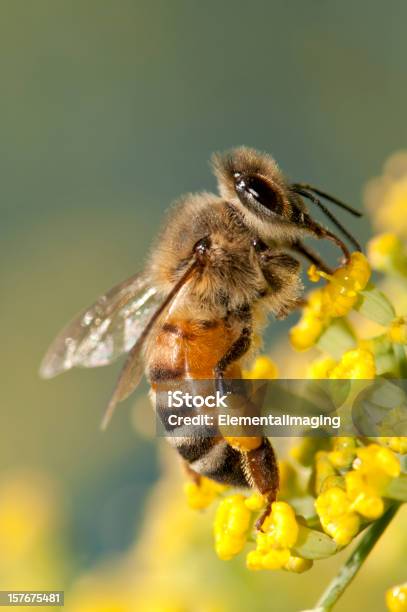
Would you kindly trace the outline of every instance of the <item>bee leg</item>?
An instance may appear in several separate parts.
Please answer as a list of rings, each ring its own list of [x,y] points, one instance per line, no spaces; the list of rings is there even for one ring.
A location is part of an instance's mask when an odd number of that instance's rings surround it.
[[[341,251],[342,251],[343,255],[342,261],[345,263],[349,262],[350,258],[350,252],[348,248],[342,240],[338,236],[321,225],[312,220],[307,214],[305,217],[306,221],[305,228],[318,239],[325,239],[329,240],[338,246]]]
[[[333,269],[326,264],[315,251],[306,245],[300,240],[297,240],[290,245],[291,249],[299,253],[313,264],[319,269],[329,274],[333,274]]]
[[[270,513],[272,504],[275,501],[279,486],[279,473],[277,460],[273,449],[268,439],[264,437],[258,447],[242,454],[242,463],[244,472],[249,483],[267,498],[267,503],[266,508],[256,523],[256,528],[260,530],[265,520]]]
[[[252,329],[250,324],[251,316],[250,311],[246,310],[240,314],[241,319],[248,321],[248,325],[244,326],[239,337],[230,347],[221,359],[219,360],[214,369],[214,374],[216,381],[216,389],[222,394],[227,394],[228,390],[226,387],[224,377],[226,371],[230,365],[241,358],[250,348],[252,339],[251,338]]]
[[[267,507],[255,526],[260,529],[271,510],[271,505],[275,500],[279,485],[279,476],[277,460],[273,448],[266,437],[249,437],[225,438],[228,445],[240,452],[242,470],[248,485],[255,488],[262,494],[267,497]],[[251,346],[251,327],[247,326],[242,329],[241,334],[218,363],[214,370],[218,383],[222,383],[225,371],[229,365],[243,356]],[[249,318],[249,314],[245,317]]]
[[[251,344],[251,336],[252,330],[250,325],[243,327],[243,328],[239,337],[231,346],[222,358],[220,359],[215,367],[214,372],[216,379],[223,379],[225,372],[230,365],[242,357],[248,350]],[[250,316],[245,313],[245,317]]]
[[[262,272],[269,289],[267,294],[269,301],[269,306],[276,318],[283,318],[299,306],[298,300],[302,292],[302,286],[299,275],[300,262],[285,251],[268,249],[260,253],[259,257],[259,261]]]
[[[266,498],[267,502],[266,508],[256,523],[256,528],[260,530],[265,520],[270,513],[272,504],[275,500],[279,487],[279,474],[278,465],[275,453],[269,441],[266,437],[241,437],[231,438],[225,437],[225,439],[230,446],[240,452],[242,470],[245,476],[246,481],[249,486],[256,489]]]

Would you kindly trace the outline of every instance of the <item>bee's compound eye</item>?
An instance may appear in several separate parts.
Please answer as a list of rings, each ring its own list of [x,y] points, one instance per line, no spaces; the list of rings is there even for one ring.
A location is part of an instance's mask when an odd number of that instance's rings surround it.
[[[241,175],[235,178],[235,189],[242,203],[249,206],[255,202],[272,212],[278,215],[282,215],[283,209],[279,195],[270,183],[262,177],[258,175]]]
[[[200,257],[204,256],[206,252],[210,247],[211,245],[211,241],[209,237],[204,237],[197,242],[194,247],[194,252]]]
[[[257,238],[252,241],[252,245],[254,249],[257,253],[259,253],[263,252],[268,249],[268,247],[261,239]]]

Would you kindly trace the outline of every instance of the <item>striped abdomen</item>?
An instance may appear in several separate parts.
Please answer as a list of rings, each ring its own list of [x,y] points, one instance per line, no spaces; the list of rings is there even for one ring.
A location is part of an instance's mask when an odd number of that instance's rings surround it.
[[[158,384],[165,381],[176,381],[184,378],[201,379],[213,379],[215,366],[225,354],[236,339],[237,335],[236,331],[227,327],[223,321],[185,320],[178,320],[174,318],[166,321],[159,330],[154,340],[154,344],[149,350],[147,367],[149,380],[153,388]],[[240,366],[234,363],[227,369],[226,376],[232,378],[241,378]]]

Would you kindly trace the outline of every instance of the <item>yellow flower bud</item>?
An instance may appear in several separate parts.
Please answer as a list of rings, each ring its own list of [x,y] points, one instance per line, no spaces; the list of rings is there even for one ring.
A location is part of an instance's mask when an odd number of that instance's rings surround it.
[[[290,340],[293,347],[298,350],[306,350],[315,344],[322,332],[325,326],[329,322],[329,318],[326,313],[324,291],[323,289],[318,289],[311,292],[307,297],[307,304],[304,309],[303,314],[299,322],[290,331]]]
[[[262,554],[257,550],[252,550],[247,554],[246,561],[247,568],[251,570],[259,570],[263,569],[262,562]]]
[[[315,505],[317,512],[320,517],[324,517],[324,519],[332,519],[340,516],[350,511],[350,502],[344,490],[338,487],[332,487],[320,494],[315,501]]]
[[[407,583],[406,583],[393,587],[386,592],[386,602],[389,612],[407,612]]]
[[[304,314],[297,325],[291,328],[290,333],[290,340],[292,345],[296,350],[301,351],[309,349],[315,344],[322,332],[323,328],[323,324],[321,320],[310,315]]]
[[[326,533],[332,537],[339,546],[345,546],[350,543],[353,538],[357,535],[360,527],[360,520],[357,514],[352,512],[348,512],[332,520],[327,520],[325,517],[321,518],[321,523]]]
[[[332,369],[336,366],[336,361],[332,358],[328,356],[312,361],[308,369],[308,377],[311,379],[327,379]]]
[[[262,536],[266,536],[275,545],[282,548],[290,548],[294,545],[298,537],[299,528],[296,520],[295,513],[291,506],[285,502],[274,502],[272,505],[272,510],[270,514],[264,522],[263,526],[264,534],[259,533],[260,542],[262,540]]]
[[[390,327],[388,331],[388,336],[391,341],[398,344],[407,344],[407,317],[399,317],[392,322]]]
[[[283,568],[289,561],[290,553],[288,549],[271,549],[263,556],[262,560],[262,564],[264,569],[270,569],[270,570]]]
[[[255,570],[265,569],[274,570],[283,568],[289,561],[290,557],[290,553],[288,549],[271,549],[264,553],[259,552],[258,550],[250,551],[247,556],[246,561],[248,569]]]
[[[400,454],[407,454],[407,437],[379,437],[379,442],[389,448],[393,451]]]
[[[325,287],[326,296],[329,302],[329,311],[331,316],[336,317],[343,316],[348,313],[355,303],[359,292],[365,288],[369,280],[371,273],[371,269],[365,256],[359,252],[355,252],[351,254],[351,260],[344,266],[338,269],[331,275],[323,275],[331,280]]]
[[[244,503],[247,508],[252,511],[258,511],[262,509],[265,505],[265,497],[259,493],[254,493],[246,499]]]
[[[369,520],[375,520],[383,514],[384,510],[384,503],[382,498],[378,496],[370,496],[363,493],[360,493],[352,504],[352,509],[356,511],[363,516]]]
[[[251,369],[243,372],[243,377],[249,379],[258,379],[263,380],[270,379],[274,379],[278,378],[278,368],[274,361],[266,355],[261,356],[257,357]]]
[[[321,276],[315,264],[312,264],[308,269],[307,273],[308,277],[311,282],[317,282],[320,280]]]
[[[305,559],[303,558],[290,555],[289,561],[285,564],[284,569],[296,573],[302,573],[310,569],[313,565],[313,561],[309,559]]]
[[[376,369],[374,357],[370,350],[359,348],[345,352],[340,362],[331,372],[329,378],[332,379],[361,379],[366,380],[375,378],[376,373]]]
[[[220,559],[224,560],[228,560],[240,552],[246,543],[247,535],[250,526],[251,514],[250,510],[245,506],[245,496],[237,494],[228,497],[222,500],[217,509],[214,524],[215,549]]]
[[[193,509],[202,509],[208,507],[220,492],[226,489],[227,487],[202,476],[197,484],[191,481],[184,484],[184,492],[186,496],[188,505]]]
[[[344,468],[350,466],[352,463],[356,453],[356,446],[355,439],[351,437],[338,437],[334,438],[333,445],[333,450],[329,454],[329,458],[331,462],[335,467],[340,468]]]
[[[360,448],[357,451],[357,455],[360,461],[355,463],[355,467],[359,469],[369,470],[376,473],[379,470],[389,477],[394,478],[399,476],[401,469],[399,460],[393,452],[389,449],[376,444],[370,444],[369,446]]]

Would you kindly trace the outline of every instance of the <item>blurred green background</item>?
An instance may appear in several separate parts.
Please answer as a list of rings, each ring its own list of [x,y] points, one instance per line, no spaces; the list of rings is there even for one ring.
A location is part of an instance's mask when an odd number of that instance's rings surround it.
[[[38,380],[39,361],[53,336],[70,317],[113,284],[140,269],[167,204],[184,192],[216,188],[207,162],[212,152],[243,144],[270,151],[290,178],[313,182],[361,208],[361,193],[366,180],[379,173],[385,157],[406,145],[407,123],[406,35],[407,6],[405,2],[309,0],[207,2],[119,0],[47,1],[2,0],[0,4],[1,236],[2,409],[0,415],[0,497],[20,482],[24,507],[28,507],[38,479],[48,479],[45,486],[57,506],[55,522],[46,521],[56,558],[40,563],[34,546],[27,560],[27,580],[32,588],[69,588],[81,573],[127,548],[140,531],[147,494],[159,475],[156,442],[140,435],[132,399],[120,409],[107,433],[99,433],[99,421],[118,372],[117,366],[101,370],[76,371],[49,382]],[[289,610],[313,600],[291,591],[296,578],[285,576],[280,605]],[[26,587],[3,558],[0,568],[0,588]],[[304,592],[319,592],[318,571],[300,579]],[[369,234],[368,222],[352,222],[354,230],[364,241]],[[145,401],[138,399],[144,420],[153,419]],[[53,583],[48,577],[49,564],[59,568]],[[275,590],[280,578],[275,574],[268,579]],[[274,330],[274,338],[287,328],[283,323]],[[25,486],[34,488],[24,502]],[[213,572],[221,564],[213,557]],[[31,564],[38,568],[30,580]]]

